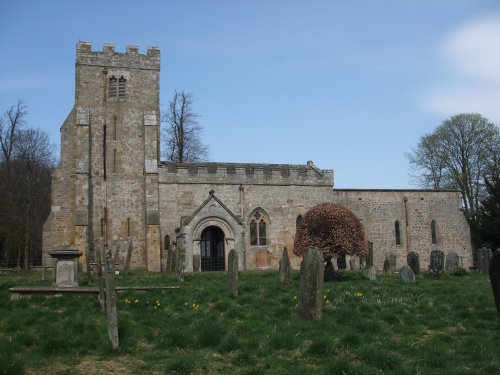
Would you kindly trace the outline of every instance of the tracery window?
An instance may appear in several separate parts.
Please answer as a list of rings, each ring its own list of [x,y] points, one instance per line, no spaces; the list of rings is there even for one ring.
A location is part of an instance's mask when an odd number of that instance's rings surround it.
[[[400,225],[399,221],[396,221],[395,224],[395,235],[396,245],[401,245],[401,240]]]
[[[267,244],[267,220],[265,216],[258,209],[252,216],[249,226],[250,230],[250,246],[263,246]]]

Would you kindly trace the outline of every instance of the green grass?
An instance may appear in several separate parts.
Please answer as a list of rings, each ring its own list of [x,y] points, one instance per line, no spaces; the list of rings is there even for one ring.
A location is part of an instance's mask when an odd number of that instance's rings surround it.
[[[276,271],[240,273],[240,295],[234,298],[227,293],[225,273],[206,273],[189,276],[183,284],[179,284],[172,275],[135,272],[119,276],[116,285],[181,285],[180,289],[118,294],[120,349],[113,352],[107,339],[105,314],[101,310],[96,297],[65,295],[61,297],[10,301],[8,288],[15,285],[49,285],[49,280],[41,281],[41,274],[21,272],[0,277],[0,374],[85,374],[92,373],[149,374],[413,374],[479,374],[500,373],[500,317],[496,313],[488,277],[469,273],[461,277],[446,275],[436,280],[418,274],[416,285],[402,285],[397,276],[379,276],[376,281],[364,280],[359,273],[345,273],[341,280],[325,284],[323,319],[318,322],[303,322],[297,316],[298,273],[292,273],[290,288],[279,287],[276,282]],[[95,285],[95,279],[88,283],[83,275],[82,283]]]

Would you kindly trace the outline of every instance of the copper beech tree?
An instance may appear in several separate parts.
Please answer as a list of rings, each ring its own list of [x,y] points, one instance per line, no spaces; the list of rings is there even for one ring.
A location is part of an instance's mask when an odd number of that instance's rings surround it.
[[[322,203],[314,206],[305,214],[303,219],[296,232],[293,251],[295,255],[302,256],[309,247],[313,246],[318,248],[322,253],[325,261],[335,257],[339,257],[347,255],[367,255],[367,245],[364,234],[363,228],[359,220],[350,210],[343,206],[331,203]]]

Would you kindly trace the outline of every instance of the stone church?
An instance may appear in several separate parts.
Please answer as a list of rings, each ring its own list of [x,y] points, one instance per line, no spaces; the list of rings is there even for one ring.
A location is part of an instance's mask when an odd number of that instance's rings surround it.
[[[290,251],[292,265],[298,267],[300,259],[291,254],[296,228],[305,212],[317,203],[331,202],[345,205],[361,220],[367,240],[372,244],[374,265],[379,270],[387,257],[396,268],[406,264],[406,256],[411,250],[419,254],[422,268],[427,268],[430,252],[435,249],[457,253],[464,267],[472,266],[472,254],[469,228],[461,209],[460,193],[456,191],[349,189],[334,189],[332,169],[319,169],[311,160],[304,164],[178,163],[160,161],[159,137],[160,133],[159,83],[160,67],[160,50],[150,47],[144,55],[134,46],[128,46],[123,54],[115,51],[114,45],[105,44],[102,51],[93,51],[90,43],[78,42],[76,52],[75,104],[61,127],[61,161],[52,176],[52,193],[51,212],[44,226],[43,240],[44,262],[49,267],[51,249],[75,248],[84,253],[79,262],[83,270],[95,260],[95,248],[106,241],[113,250],[118,267],[143,268],[156,272],[168,269],[168,255],[173,247],[182,245],[185,250],[185,268],[187,272],[195,272],[226,269],[228,252],[233,248],[239,255],[239,265],[241,270],[275,268],[284,248]]]

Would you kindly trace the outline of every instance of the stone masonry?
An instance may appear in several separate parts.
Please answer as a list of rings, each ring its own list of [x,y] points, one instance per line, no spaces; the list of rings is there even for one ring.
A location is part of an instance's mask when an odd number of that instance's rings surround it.
[[[105,45],[102,52],[93,52],[90,43],[78,42],[76,57],[76,83],[75,104],[61,128],[61,161],[52,177],[52,210],[44,226],[43,245],[46,266],[50,265],[50,251],[63,246],[73,246],[83,253],[79,263],[83,269],[94,261],[94,244],[106,242],[120,254],[114,254],[122,270],[127,260],[127,249],[132,248],[130,268],[146,268],[152,271],[167,270],[167,255],[180,242],[185,249],[185,272],[226,269],[229,250],[233,248],[238,255],[239,270],[277,268],[284,248],[292,249],[296,228],[302,216],[316,203],[331,202],[346,205],[361,220],[368,241],[373,244],[374,266],[381,271],[387,254],[396,255],[396,268],[406,265],[407,254],[411,251],[418,253],[423,267],[428,264],[431,251],[438,249],[446,253],[453,251],[461,258],[464,266],[472,266],[469,228],[460,209],[460,193],[455,191],[333,189],[333,170],[317,168],[311,160],[305,164],[179,163],[159,161],[160,102],[159,95],[160,50],[148,47],[146,54],[141,54],[136,46],[129,46],[124,53],[117,53],[113,45]],[[301,260],[290,254],[291,267],[298,268]],[[396,221],[400,232],[396,237]]]

